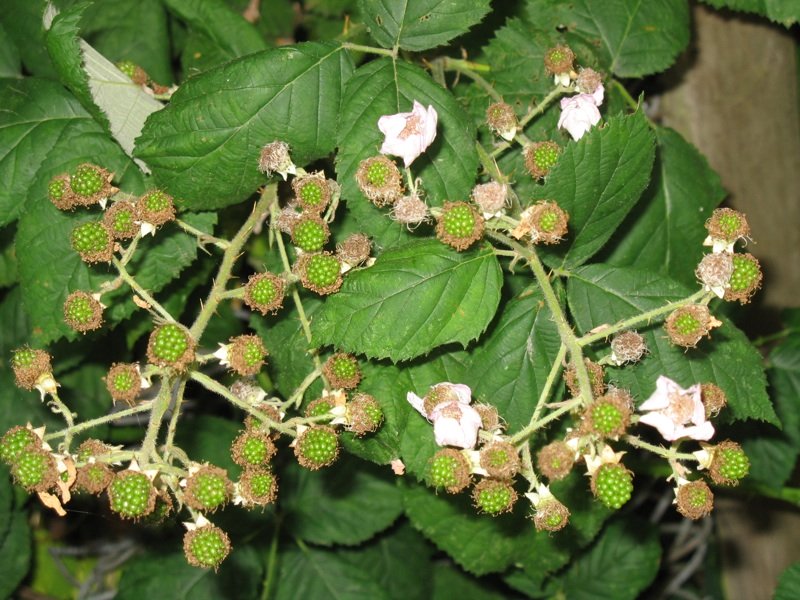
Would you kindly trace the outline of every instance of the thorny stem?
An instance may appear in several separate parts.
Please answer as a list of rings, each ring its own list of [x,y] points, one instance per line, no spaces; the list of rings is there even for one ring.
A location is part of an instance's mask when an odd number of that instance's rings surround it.
[[[394,59],[397,57],[397,48],[392,49],[388,49],[357,44],[349,42],[342,43],[342,47],[351,50],[381,55],[388,56]]]
[[[265,188],[250,215],[231,241],[224,254],[212,288],[202,309],[190,329],[190,333],[193,339],[199,340],[211,317],[215,312],[221,300],[221,296],[225,291],[232,272],[233,267],[238,258],[245,243],[250,236],[255,225],[267,211],[275,193],[276,184],[270,184]]]
[[[133,407],[101,417],[86,421],[74,426],[71,426],[62,430],[51,433],[44,436],[44,441],[55,439],[69,435],[73,435],[92,428],[96,426],[115,421],[122,418],[150,410],[153,402],[147,401]]]
[[[679,453],[676,446],[669,449],[642,441],[639,437],[631,435],[627,435],[623,438],[626,442],[635,447],[646,450],[671,461],[678,460],[688,460],[697,461],[697,457],[692,454],[686,453]]]
[[[139,454],[139,460],[140,464],[145,465],[150,464],[155,453],[156,443],[161,424],[163,417],[167,410],[171,401],[173,380],[168,376],[163,376],[161,380],[161,386],[157,396],[153,401],[151,407],[151,411],[145,436]]]
[[[510,438],[509,442],[516,445],[530,437],[534,433],[549,423],[557,419],[562,415],[581,405],[581,398],[575,398],[563,403],[556,409],[543,418],[531,423]]]
[[[559,375],[563,361],[566,355],[567,349],[566,345],[562,343],[551,367],[530,421],[532,423],[537,421],[546,402],[550,395],[553,386]]]
[[[276,577],[277,569],[277,561],[281,524],[280,514],[275,520],[274,528],[267,559],[266,572],[262,591],[261,600],[269,600],[271,594],[271,590]]]
[[[123,281],[129,285],[134,292],[150,306],[157,313],[168,322],[175,322],[175,320],[169,312],[162,306],[145,290],[135,281],[127,271],[122,263],[117,258],[112,258],[112,262],[117,269]]]
[[[502,95],[497,92],[493,86],[480,75],[476,71],[480,70],[485,72],[490,71],[489,65],[482,65],[459,59],[447,57],[443,57],[437,61],[447,70],[454,71],[464,75],[471,79],[497,102],[504,102]]]
[[[164,445],[164,460],[165,462],[169,461],[172,453],[172,448],[180,414],[180,410],[184,395],[186,384],[186,379],[182,378],[179,383],[177,388],[173,410],[168,427],[167,434]]]
[[[313,383],[318,378],[321,376],[321,369],[316,369],[308,375],[304,379],[293,393],[282,405],[282,410],[294,404],[299,407],[305,392]]]
[[[207,389],[221,396],[229,402],[253,416],[269,426],[269,428],[291,436],[296,438],[296,433],[292,428],[280,423],[274,421],[267,415],[246,402],[240,399],[221,384],[212,378],[202,373],[193,370],[190,375],[191,379],[197,382]]]
[[[50,399],[48,402],[56,407],[52,410],[61,414],[65,421],[66,425],[63,444],[64,452],[68,453],[70,444],[74,433],[74,420],[72,411],[59,399],[58,393],[54,391],[49,393]]]
[[[615,333],[643,324],[649,324],[653,319],[665,314],[669,313],[680,307],[702,301],[709,295],[713,296],[713,293],[705,291],[701,289],[690,296],[684,299],[670,303],[656,309],[653,309],[624,320],[620,321],[614,325],[605,327],[596,332],[585,335],[577,339],[578,345],[582,347],[586,346],[598,340],[606,338]]]
[[[182,229],[188,233],[196,237],[200,243],[211,243],[223,250],[227,250],[230,245],[228,241],[204,232],[194,227],[180,219],[175,219],[175,223]]]

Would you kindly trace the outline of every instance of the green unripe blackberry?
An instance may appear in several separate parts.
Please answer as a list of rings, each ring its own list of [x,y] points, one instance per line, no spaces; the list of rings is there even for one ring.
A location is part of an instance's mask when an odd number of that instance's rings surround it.
[[[251,275],[244,289],[244,303],[253,310],[258,311],[263,315],[275,312],[281,308],[284,295],[284,289],[285,285],[283,279],[269,272],[262,273]]]
[[[492,103],[487,109],[486,114],[486,123],[493,132],[509,141],[513,140],[519,125],[514,109],[508,104],[504,102]]]
[[[187,505],[197,510],[212,512],[229,501],[233,488],[226,471],[218,467],[210,465],[205,465],[187,478],[184,496]]]
[[[156,189],[148,192],[139,198],[136,203],[136,212],[139,220],[153,225],[158,226],[173,220],[175,217],[175,210],[173,200],[171,196],[160,190]]]
[[[229,553],[231,548],[230,541],[226,533],[214,525],[208,524],[187,532],[184,537],[184,552],[188,562],[193,566],[203,568],[212,568],[216,570]]]
[[[525,166],[534,178],[540,179],[546,176],[557,162],[560,155],[561,149],[555,142],[549,141],[543,141],[526,146],[524,153]]]
[[[571,472],[575,459],[575,451],[570,448],[564,441],[557,440],[543,447],[537,454],[537,466],[542,475],[551,481],[564,479]]]
[[[523,211],[519,225],[511,234],[518,238],[530,233],[531,241],[536,244],[555,244],[560,242],[568,232],[569,214],[554,202],[548,201],[540,201]]]
[[[10,465],[14,463],[24,450],[37,449],[41,447],[41,440],[31,429],[21,426],[15,426],[8,430],[0,440],[0,460]]]
[[[633,401],[627,391],[617,388],[611,388],[607,394],[598,398],[587,410],[584,417],[589,430],[604,437],[617,438],[625,432],[630,423]]]
[[[742,238],[748,237],[750,233],[749,225],[744,214],[729,208],[720,208],[713,211],[711,217],[706,221],[705,226],[710,237],[715,240],[721,240],[728,243],[732,243]]]
[[[554,532],[563,529],[567,524],[569,519],[570,513],[566,506],[555,498],[552,497],[539,503],[533,516],[534,523],[537,531],[543,531]]]
[[[679,486],[676,495],[676,502],[678,511],[685,517],[695,520],[707,516],[713,508],[713,493],[707,484],[703,481],[694,481]]]
[[[664,327],[671,342],[682,347],[695,347],[700,340],[710,332],[712,328],[722,324],[712,317],[707,306],[699,304],[680,307],[671,313],[665,321]]]
[[[728,485],[733,486],[738,485],[739,481],[747,475],[749,471],[750,465],[749,459],[740,445],[730,440],[725,440],[717,445],[713,452],[713,458],[709,470],[709,474],[713,482],[719,485]]]
[[[16,385],[23,389],[30,390],[34,389],[41,377],[51,372],[51,358],[49,354],[43,350],[35,349],[26,346],[15,350],[12,355],[11,364],[15,377],[15,381]]]
[[[337,257],[327,252],[312,254],[304,254],[298,262],[297,267],[302,284],[306,287],[322,295],[326,295],[338,291],[342,284],[341,271],[341,262]]]
[[[294,225],[292,229],[292,240],[295,245],[305,252],[315,252],[320,251],[328,240],[330,235],[327,224],[321,219],[315,216],[306,216],[298,220]]]
[[[356,387],[360,381],[361,377],[361,372],[357,361],[353,355],[345,353],[336,353],[329,358],[323,366],[323,373],[333,388],[351,389]]]
[[[73,209],[75,205],[74,200],[74,195],[69,188],[69,176],[65,175],[58,175],[51,180],[48,185],[48,196],[53,205],[60,210],[69,210]]]
[[[481,480],[473,489],[472,496],[474,506],[482,512],[488,514],[495,516],[502,513],[511,511],[517,499],[517,494],[511,485],[505,481],[486,478]]]
[[[544,55],[544,64],[547,72],[552,75],[571,72],[573,68],[573,62],[575,58],[574,52],[567,46],[563,45],[558,45],[547,50]]]
[[[77,468],[76,481],[76,488],[85,490],[89,493],[95,495],[99,495],[105,491],[114,479],[114,473],[107,464],[99,462],[87,464]]]
[[[97,329],[102,325],[102,312],[103,308],[100,302],[91,295],[85,292],[79,291],[70,294],[67,298],[64,304],[64,320],[75,331],[83,333]]]
[[[361,192],[379,208],[396,202],[402,195],[403,191],[401,174],[396,164],[384,155],[364,159],[359,165],[356,175],[356,181]]]
[[[503,441],[494,441],[485,446],[480,451],[479,460],[481,468],[485,469],[490,477],[496,479],[512,479],[517,473],[520,466],[519,456],[516,449],[513,444]]]
[[[136,222],[137,221],[136,208],[132,202],[121,200],[113,203],[103,215],[103,222],[112,234],[115,239],[121,240],[133,238],[139,231],[139,227]]]
[[[179,325],[172,323],[167,323],[156,328],[150,336],[147,353],[149,361],[153,364],[165,367],[172,367],[179,371],[184,370],[186,366],[194,360],[194,342],[187,331]]]
[[[305,417],[319,417],[328,414],[333,408],[333,403],[326,398],[318,398],[309,403],[305,411]]]
[[[338,456],[339,448],[338,435],[332,427],[322,425],[310,427],[297,436],[294,452],[300,465],[311,470],[315,470],[333,464]]]
[[[347,429],[356,435],[359,436],[376,431],[380,427],[384,417],[383,412],[379,404],[373,396],[363,393],[356,394],[346,405],[347,422],[348,424]]]
[[[441,215],[437,218],[436,232],[438,239],[460,251],[469,247],[483,235],[484,227],[484,219],[475,208],[464,202],[446,202],[443,207]]]
[[[630,500],[633,489],[632,478],[632,473],[625,468],[622,464],[616,463],[615,464],[607,463],[599,467],[592,477],[591,487],[594,494],[606,507],[613,509],[618,509]]]
[[[452,448],[445,448],[437,452],[429,461],[426,480],[429,486],[439,489],[443,489],[447,492],[453,494],[460,492],[468,486],[471,480],[470,465],[463,453]]]
[[[240,496],[244,499],[246,504],[265,505],[269,504],[275,501],[278,489],[277,480],[274,474],[268,470],[260,469],[246,469],[239,481],[238,488]]]
[[[724,299],[731,301],[737,300],[743,304],[748,303],[753,295],[760,286],[762,279],[762,274],[759,261],[753,255],[749,254],[734,254],[732,258],[733,268],[729,283],[730,287],[726,289]]]
[[[142,387],[142,379],[137,365],[133,364],[115,363],[109,370],[105,378],[106,386],[114,401],[123,401],[131,405],[138,396]]]
[[[269,435],[265,433],[250,429],[247,429],[239,434],[232,444],[231,449],[231,454],[234,462],[239,465],[245,467],[261,467],[267,465],[276,452],[276,448]]]
[[[111,233],[105,225],[105,224],[99,221],[89,221],[74,228],[71,235],[71,244],[74,250],[80,255],[82,260],[89,263],[100,262],[110,262],[113,255],[113,242]]]
[[[260,337],[256,335],[240,335],[230,339],[228,347],[228,361],[233,371],[243,376],[249,376],[256,375],[261,369],[268,353]]]
[[[90,197],[98,193],[103,187],[105,181],[102,171],[93,165],[84,164],[79,166],[71,176],[69,184],[72,191],[79,196],[86,197]]]
[[[317,214],[321,213],[329,203],[333,192],[332,187],[336,183],[327,181],[323,172],[320,171],[295,178],[292,182],[292,187],[298,203],[304,212],[316,213]]]
[[[118,473],[107,489],[111,510],[118,514],[123,518],[137,520],[151,513],[155,507],[156,491],[147,475],[139,471],[126,470]]]
[[[121,71],[127,76],[132,79],[134,78],[136,67],[137,65],[133,62],[129,60],[125,60],[116,63],[116,67]]]
[[[36,446],[30,446],[18,453],[11,467],[11,472],[16,483],[30,492],[43,492],[50,489],[55,485],[57,478],[57,468],[52,454]]]

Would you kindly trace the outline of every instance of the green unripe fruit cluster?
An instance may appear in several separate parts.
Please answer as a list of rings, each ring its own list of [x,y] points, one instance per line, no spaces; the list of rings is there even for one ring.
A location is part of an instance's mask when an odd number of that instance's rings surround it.
[[[306,278],[314,285],[320,288],[325,288],[334,284],[338,278],[340,270],[340,263],[335,257],[323,254],[311,256],[306,268]]]
[[[454,457],[440,454],[433,458],[429,465],[428,480],[430,485],[437,488],[449,488],[458,485],[457,467],[458,465]]]
[[[593,407],[591,415],[594,426],[596,431],[604,435],[609,435],[613,432],[621,427],[623,416],[619,409],[612,404],[607,402],[599,402]]]
[[[741,448],[723,448],[720,452],[718,473],[726,479],[735,480],[743,479],[748,473],[750,465],[749,459]]]
[[[306,252],[315,252],[321,250],[328,238],[328,234],[323,224],[314,219],[306,219],[298,222],[294,227],[292,231],[292,238],[296,246]]]
[[[683,335],[690,335],[696,332],[701,326],[701,324],[696,317],[689,312],[684,312],[675,319],[674,324],[677,332]]]
[[[480,490],[476,488],[475,499],[474,497],[475,505],[483,512],[493,515],[508,511],[510,506],[513,502],[514,496],[513,490],[507,485],[486,487]]]
[[[475,218],[473,213],[468,206],[461,204],[457,204],[443,214],[443,226],[446,233],[451,236],[458,238],[466,238],[472,236],[475,226]]]
[[[733,255],[733,270],[730,281],[730,288],[735,294],[749,289],[759,277],[760,271],[758,264],[744,256],[738,255]]]
[[[630,500],[633,489],[632,477],[629,471],[625,467],[620,464],[603,464],[595,474],[593,482],[593,490],[600,501],[609,508],[614,509],[618,509]]]
[[[189,344],[186,334],[183,329],[176,325],[172,324],[166,324],[159,328],[155,334],[152,352],[155,357],[166,363],[174,363],[182,357],[188,348]]]
[[[318,182],[310,181],[302,185],[299,194],[300,198],[304,204],[310,207],[317,206],[322,200],[323,193],[321,185]]]
[[[111,509],[125,518],[137,519],[147,515],[153,508],[155,494],[150,479],[143,473],[132,471],[127,471],[112,482],[108,489]]]
[[[533,160],[538,168],[543,171],[549,171],[556,163],[559,157],[560,152],[558,146],[549,144],[543,144],[536,148],[533,153]]]
[[[338,437],[335,431],[329,427],[310,427],[298,437],[295,452],[301,465],[307,468],[316,469],[333,464],[338,454]]]
[[[52,467],[52,460],[49,454],[36,448],[25,449],[18,453],[12,468],[12,473],[19,484],[23,487],[29,490],[39,487],[44,483],[49,474],[48,472]]]
[[[144,200],[144,204],[148,211],[159,212],[170,208],[171,204],[171,198],[161,190],[154,190],[145,196]]]
[[[387,182],[387,178],[389,175],[389,168],[387,164],[376,161],[370,164],[366,171],[366,177],[369,184],[378,187],[384,186]]]
[[[65,191],[65,181],[62,179],[55,179],[49,183],[48,188],[48,193],[49,197],[53,200],[62,200]]]
[[[21,454],[25,450],[30,447],[34,447],[38,446],[38,438],[33,431],[25,427],[16,427],[9,430],[0,441],[0,459],[8,464],[13,463]]]
[[[226,534],[218,528],[212,525],[208,525],[189,532],[184,539],[184,549],[187,560],[191,565],[203,568],[216,568],[226,557],[230,550],[230,543]]]
[[[227,481],[223,475],[215,473],[199,473],[195,476],[192,486],[192,493],[200,508],[208,510],[216,508],[225,503],[228,497],[227,488]]]
[[[91,221],[80,225],[73,229],[71,238],[72,246],[76,251],[82,254],[102,253],[103,251],[107,250],[111,242],[109,234],[106,228],[99,222]]]
[[[84,197],[92,196],[101,190],[103,186],[103,174],[97,169],[88,165],[81,165],[70,178],[70,187],[75,194]]]

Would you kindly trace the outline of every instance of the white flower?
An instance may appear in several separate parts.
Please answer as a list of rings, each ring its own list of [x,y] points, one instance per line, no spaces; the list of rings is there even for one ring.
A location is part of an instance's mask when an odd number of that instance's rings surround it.
[[[218,343],[219,347],[218,350],[213,353],[213,356],[219,360],[222,367],[230,367],[230,353],[231,345],[229,344]]]
[[[604,89],[601,83],[592,94],[578,94],[567,98],[563,98],[560,103],[562,111],[558,123],[558,127],[566,129],[574,140],[578,140],[595,125],[600,121],[600,113],[598,108],[604,100]]]
[[[412,392],[407,392],[407,399],[414,408],[433,423],[436,443],[441,446],[453,446],[468,449],[474,448],[477,442],[478,432],[482,423],[480,415],[470,404],[471,400],[471,390],[467,385],[444,382],[434,386],[442,400],[432,408],[430,414],[425,413],[424,400]]]
[[[664,376],[658,377],[656,390],[650,398],[638,408],[642,411],[649,411],[640,417],[639,422],[647,424],[656,428],[665,440],[672,441],[684,438],[689,438],[697,440],[709,440],[714,434],[714,426],[706,419],[705,408],[701,399],[701,387],[698,383],[687,389],[683,389],[675,382]]]
[[[435,140],[438,115],[435,109],[429,105],[426,110],[418,101],[414,100],[412,112],[382,116],[378,121],[378,126],[382,133],[386,136],[380,150],[381,154],[387,154],[403,158],[405,167],[409,167],[416,158]]]

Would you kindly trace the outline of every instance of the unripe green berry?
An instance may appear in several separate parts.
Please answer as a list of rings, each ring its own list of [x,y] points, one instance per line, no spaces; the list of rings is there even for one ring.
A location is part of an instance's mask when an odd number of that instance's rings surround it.
[[[561,152],[560,147],[554,142],[548,141],[534,143],[526,147],[524,151],[524,158],[526,167],[533,177],[540,179],[546,176],[557,162]]]
[[[147,475],[139,471],[127,470],[118,473],[108,488],[108,493],[111,510],[117,513],[124,518],[137,520],[151,513],[155,505],[156,491]]]
[[[133,80],[135,73],[137,64],[129,60],[125,60],[116,63],[116,67],[126,75]]]
[[[607,507],[613,509],[618,509],[630,500],[633,489],[632,478],[632,474],[621,464],[614,464],[606,463],[599,467],[592,479],[592,490],[596,497]]]
[[[304,213],[320,214],[329,203],[337,183],[326,180],[325,174],[321,171],[319,171],[295,178],[292,182],[292,187],[299,205]]]
[[[17,455],[11,468],[11,472],[16,482],[27,490],[42,492],[46,491],[55,485],[57,474],[55,462],[51,454],[37,447],[28,447]]]
[[[381,207],[393,204],[402,196],[403,191],[401,174],[396,164],[385,156],[382,155],[365,159],[360,163],[355,176],[359,189],[376,206]]]
[[[490,479],[483,479],[477,484],[473,490],[472,496],[474,505],[482,512],[495,516],[504,512],[510,512],[517,499],[517,494],[511,485],[505,481]]]
[[[10,465],[13,464],[23,451],[30,449],[35,449],[41,447],[41,440],[31,429],[21,426],[16,426],[8,430],[0,440],[0,460]]]
[[[212,512],[223,505],[229,500],[232,493],[232,485],[225,471],[217,466],[206,465],[187,478],[184,495],[187,505],[197,510]]]
[[[479,461],[482,468],[486,470],[489,476],[495,479],[510,479],[514,477],[518,471],[520,466],[519,456],[515,447],[511,443],[504,441],[494,441],[480,449]]]
[[[471,480],[469,463],[464,455],[456,449],[446,448],[437,452],[429,461],[426,480],[429,485],[437,489],[443,489],[447,492],[454,494],[460,492],[468,486]]]
[[[755,292],[760,286],[762,278],[762,274],[759,262],[752,254],[734,254],[732,258],[733,268],[729,283],[730,287],[726,289],[724,298],[730,301],[737,300],[743,304],[748,303]]]
[[[172,367],[179,371],[183,370],[194,358],[194,342],[187,331],[177,324],[168,323],[160,326],[151,334],[148,345],[148,358],[150,362],[159,366]]]
[[[379,404],[375,398],[368,394],[360,393],[354,395],[352,399],[346,404],[346,410],[348,430],[359,436],[376,431],[380,426],[384,417],[383,412]]]
[[[12,355],[11,364],[15,377],[15,382],[17,386],[27,390],[31,390],[35,388],[39,382],[39,379],[51,372],[51,358],[49,354],[43,350],[35,349],[26,346],[15,350]]]
[[[231,548],[230,541],[226,533],[214,525],[208,524],[187,532],[184,538],[184,552],[188,562],[193,566],[204,568],[211,568],[216,569],[227,556]]]
[[[314,470],[331,465],[337,459],[339,448],[338,436],[334,429],[328,426],[312,426],[301,433],[296,440],[294,451],[300,465],[309,469]]]
[[[738,485],[738,482],[748,474],[750,466],[750,461],[740,445],[730,440],[726,440],[718,444],[714,450],[713,458],[709,470],[709,474],[713,482],[720,485]]]
[[[361,377],[361,373],[357,361],[353,355],[345,353],[336,353],[327,360],[323,367],[323,373],[333,388],[351,389],[356,387],[360,381]]]
[[[136,364],[115,363],[109,370],[105,379],[107,388],[112,397],[116,401],[123,401],[132,404],[139,394],[142,386],[142,378]]]
[[[73,248],[81,257],[86,262],[109,262],[113,254],[113,242],[111,233],[103,223],[98,221],[89,221],[74,228],[71,235],[71,244]]]
[[[316,252],[322,249],[329,237],[328,227],[323,220],[317,217],[305,217],[297,221],[292,229],[292,240],[295,245],[305,252]]]
[[[438,238],[443,242],[459,250],[463,250],[469,247],[482,236],[484,229],[484,219],[472,206],[464,202],[446,202],[442,208],[442,212],[437,221],[436,232]]]
[[[268,434],[253,430],[247,429],[238,435],[231,447],[231,454],[235,463],[244,467],[259,467],[267,465],[276,452],[275,446]]]
[[[97,168],[91,165],[80,165],[70,177],[70,188],[76,194],[83,197],[89,197],[99,192],[103,187],[104,182],[103,173]]]
[[[138,199],[136,205],[136,211],[139,220],[153,225],[158,226],[173,220],[175,217],[175,209],[172,197],[161,190],[156,189],[148,192]]]
[[[332,254],[324,252],[315,254],[304,254],[298,262],[298,269],[303,285],[307,288],[324,295],[338,291],[342,281],[340,273],[341,269],[341,262]]]
[[[589,430],[604,437],[616,438],[623,434],[629,425],[633,409],[633,401],[628,391],[618,388],[611,388],[606,394],[596,399],[594,403],[588,407],[584,417]]]
[[[333,403],[326,398],[318,398],[311,402],[305,410],[305,417],[318,417],[326,415],[333,409]]]
[[[228,361],[233,371],[243,376],[249,376],[256,375],[261,369],[268,353],[260,337],[256,335],[240,335],[230,339],[227,347]]]
[[[48,188],[48,193],[50,200],[56,202],[62,200],[66,189],[66,182],[62,179],[56,178],[49,183]]]
[[[684,516],[691,519],[698,519],[704,517],[710,513],[713,508],[713,493],[707,484],[703,481],[698,481],[681,484],[676,491],[676,502],[678,511]]]
[[[694,347],[714,327],[721,326],[721,322],[712,317],[707,306],[702,304],[683,306],[672,312],[665,321],[664,327],[670,339],[674,344],[684,347]]]
[[[274,502],[277,496],[278,487],[275,475],[271,471],[260,469],[246,469],[238,483],[239,495],[244,499],[246,504],[265,505]]]
[[[64,320],[74,331],[85,333],[85,332],[97,329],[102,325],[102,312],[103,308],[99,301],[86,292],[72,292],[67,298],[64,304]]]
[[[456,205],[444,214],[443,219],[445,232],[452,236],[462,238],[470,236],[475,226],[475,219],[473,214],[467,205]]]
[[[284,280],[268,271],[250,276],[244,290],[244,301],[252,310],[256,310],[265,316],[268,312],[274,313],[281,307],[284,295]]]

